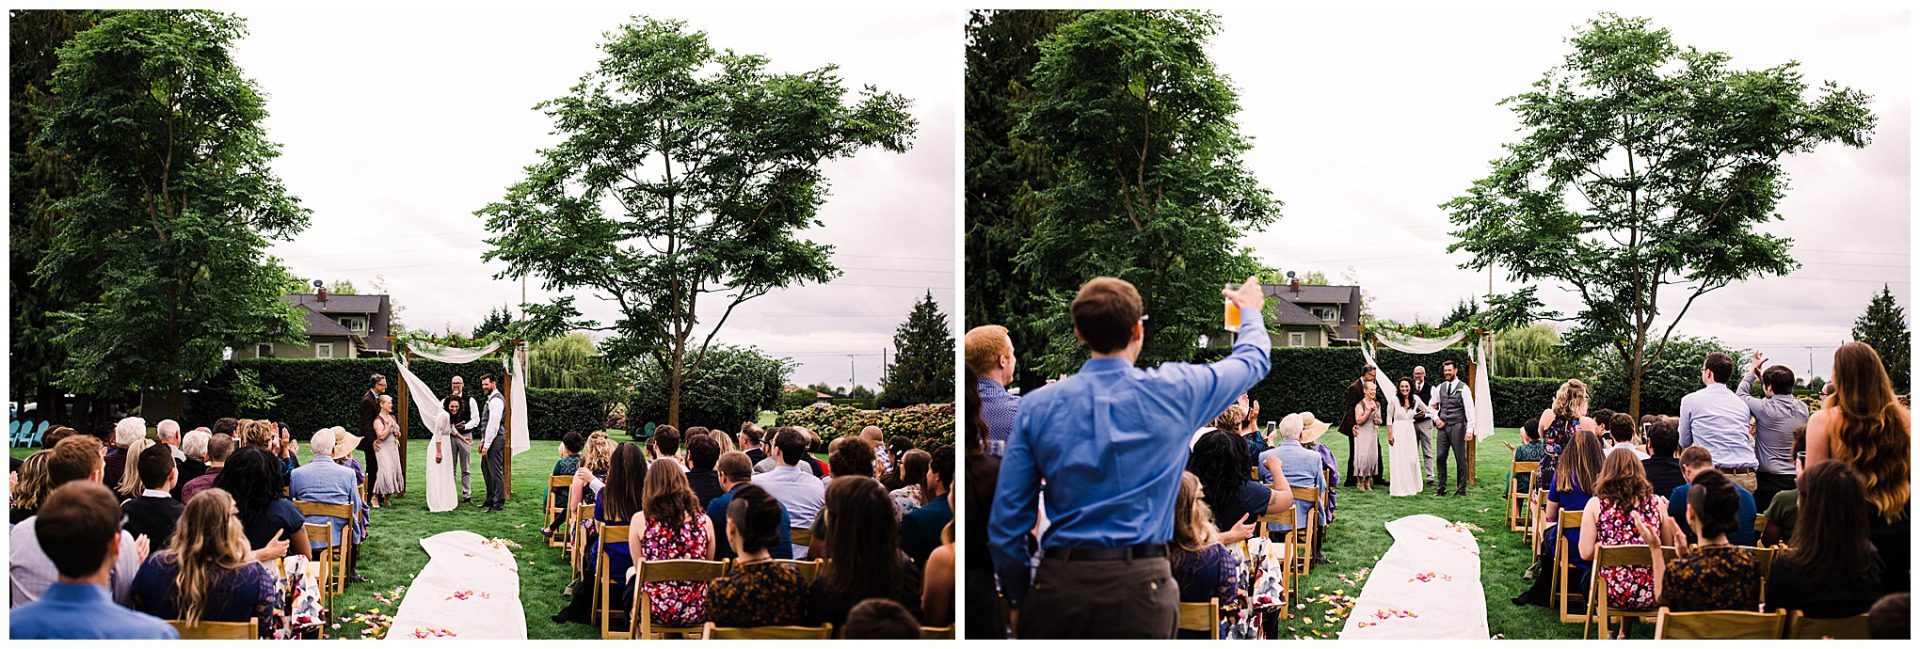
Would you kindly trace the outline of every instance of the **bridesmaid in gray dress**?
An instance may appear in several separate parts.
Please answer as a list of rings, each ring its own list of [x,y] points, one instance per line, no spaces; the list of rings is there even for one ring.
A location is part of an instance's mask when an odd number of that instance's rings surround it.
[[[1364,397],[1355,407],[1354,417],[1355,427],[1353,439],[1354,445],[1353,468],[1358,490],[1370,491],[1374,478],[1380,474],[1381,466],[1376,425],[1380,418],[1379,405],[1376,399],[1377,389],[1373,382],[1364,382]]]

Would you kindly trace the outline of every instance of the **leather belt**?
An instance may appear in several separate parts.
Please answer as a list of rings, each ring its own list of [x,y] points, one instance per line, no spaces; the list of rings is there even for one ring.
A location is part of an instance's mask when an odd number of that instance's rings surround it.
[[[1163,557],[1167,555],[1167,548],[1165,544],[1142,544],[1132,546],[1112,548],[1076,548],[1058,547],[1045,549],[1045,559],[1072,561],[1107,561],[1130,560],[1138,558],[1148,558]]]
[[[1756,473],[1756,469],[1749,467],[1716,467],[1716,470],[1724,474],[1745,474]]]

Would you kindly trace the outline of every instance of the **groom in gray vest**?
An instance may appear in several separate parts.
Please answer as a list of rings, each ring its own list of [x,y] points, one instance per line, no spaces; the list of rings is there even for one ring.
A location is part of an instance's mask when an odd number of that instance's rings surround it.
[[[1447,360],[1442,365],[1445,381],[1435,386],[1433,404],[1439,416],[1436,444],[1437,448],[1435,459],[1437,496],[1447,496],[1447,455],[1454,452],[1459,484],[1454,496],[1465,496],[1469,479],[1467,442],[1472,440],[1474,419],[1472,394],[1465,383],[1459,379],[1455,361]]]

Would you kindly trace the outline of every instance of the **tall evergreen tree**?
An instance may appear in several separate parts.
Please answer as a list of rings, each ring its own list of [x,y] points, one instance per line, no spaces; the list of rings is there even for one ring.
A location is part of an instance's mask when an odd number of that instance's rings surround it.
[[[900,406],[924,403],[951,403],[954,390],[954,338],[946,315],[941,313],[930,291],[914,307],[907,320],[897,329],[894,344],[898,354],[881,383],[881,405]]]
[[[473,332],[473,338],[478,339],[493,333],[506,331],[513,319],[510,311],[507,306],[503,305],[489,312],[477,326]]]
[[[1854,339],[1869,344],[1880,356],[1896,391],[1904,393],[1910,390],[1910,353],[1911,339],[1904,309],[1897,304],[1887,286],[1883,283],[1883,290],[1872,299],[1866,311],[1856,321],[1851,333]]]

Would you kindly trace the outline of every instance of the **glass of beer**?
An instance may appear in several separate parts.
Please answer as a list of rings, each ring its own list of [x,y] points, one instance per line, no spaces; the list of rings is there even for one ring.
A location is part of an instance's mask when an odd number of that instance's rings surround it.
[[[1224,314],[1224,328],[1228,331],[1237,331],[1241,325],[1241,317],[1240,308],[1230,299],[1225,299]],[[1224,286],[1224,290],[1233,291],[1240,287],[1236,284],[1229,283]]]

